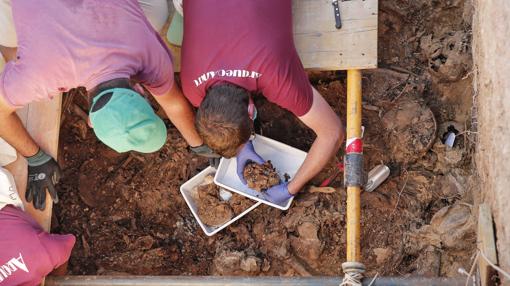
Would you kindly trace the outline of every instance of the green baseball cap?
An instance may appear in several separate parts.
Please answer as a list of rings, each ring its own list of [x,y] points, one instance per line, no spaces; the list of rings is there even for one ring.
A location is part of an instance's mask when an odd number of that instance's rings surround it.
[[[143,153],[149,153],[157,151],[166,143],[167,131],[166,127],[162,120],[157,116],[148,102],[139,94],[131,89],[121,88],[112,88],[104,91],[94,98],[90,110],[89,116],[96,136],[105,144],[120,153],[134,150]],[[105,95],[111,97],[101,108],[94,108],[95,104]]]

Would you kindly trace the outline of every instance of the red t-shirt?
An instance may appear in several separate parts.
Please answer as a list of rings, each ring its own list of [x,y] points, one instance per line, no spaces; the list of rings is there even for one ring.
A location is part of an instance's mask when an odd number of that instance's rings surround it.
[[[299,116],[305,115],[310,109],[313,102],[312,88],[296,51],[293,40],[291,0],[195,0],[193,1],[184,1],[184,35],[182,49],[182,64],[181,77],[184,94],[194,106],[199,106],[205,96],[207,89],[219,82],[229,82],[244,88],[251,92],[261,92],[269,100]]]

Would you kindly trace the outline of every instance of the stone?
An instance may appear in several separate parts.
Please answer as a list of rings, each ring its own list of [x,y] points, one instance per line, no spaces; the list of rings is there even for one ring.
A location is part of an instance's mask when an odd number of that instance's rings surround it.
[[[302,259],[306,261],[314,261],[318,260],[323,250],[323,245],[318,236],[318,226],[313,223],[309,222],[305,222],[297,227],[299,237],[291,237],[291,245],[293,249],[295,254]]]
[[[379,266],[380,265],[384,263],[390,258],[392,251],[391,249],[387,248],[375,248],[373,251],[376,256],[376,262]]]

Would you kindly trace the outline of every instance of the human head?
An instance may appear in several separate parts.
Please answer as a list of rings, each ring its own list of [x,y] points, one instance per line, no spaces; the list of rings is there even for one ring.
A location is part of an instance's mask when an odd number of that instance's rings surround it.
[[[128,88],[110,88],[103,91],[93,98],[90,110],[89,117],[96,135],[101,141],[119,153],[131,151],[136,151],[144,153],[149,153],[157,151],[164,145],[167,135],[166,127],[161,119],[157,116],[148,102],[138,93],[132,89]]]
[[[252,132],[253,124],[248,113],[248,108],[250,97],[249,91],[235,85],[227,83],[222,83],[211,87],[207,90],[206,95],[198,110],[195,122],[198,132],[204,141],[210,148],[223,157],[230,158],[235,156],[240,146],[248,141]]]

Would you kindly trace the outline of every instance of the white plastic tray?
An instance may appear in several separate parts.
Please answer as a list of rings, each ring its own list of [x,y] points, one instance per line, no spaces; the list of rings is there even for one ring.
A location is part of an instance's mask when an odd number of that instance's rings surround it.
[[[300,150],[266,137],[257,134],[253,142],[255,151],[265,160],[270,160],[282,179],[286,172],[292,180],[307,156],[306,152]],[[237,169],[236,157],[230,159],[222,158],[214,179],[215,184],[226,189],[279,209],[286,210],[289,208],[294,198],[291,198],[285,203],[281,205],[275,204],[266,200],[263,194],[249,188],[239,180],[236,169]]]
[[[215,234],[242,217],[254,209],[262,203],[258,202],[254,202],[254,205],[235,217],[231,220],[220,226],[216,227],[211,227],[203,223],[198,215],[198,208],[193,199],[191,193],[194,187],[201,184],[206,176],[210,174],[214,174],[216,170],[212,167],[208,167],[182,185],[181,184],[180,191],[184,198],[192,213],[202,229],[207,236],[211,236]]]

